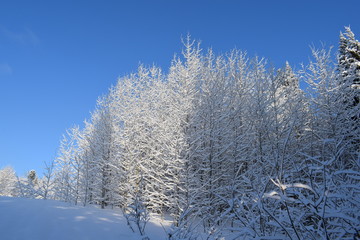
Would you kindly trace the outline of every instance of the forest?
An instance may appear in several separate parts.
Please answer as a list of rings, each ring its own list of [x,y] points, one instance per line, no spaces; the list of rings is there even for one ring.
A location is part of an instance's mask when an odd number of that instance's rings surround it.
[[[275,69],[265,58],[249,57],[244,51],[236,50],[218,55],[210,49],[204,51],[198,42],[188,37],[183,40],[184,45],[182,55],[174,57],[168,70],[140,65],[137,72],[120,78],[106,95],[99,97],[94,110],[82,128],[75,126],[67,130],[62,139],[56,159],[46,164],[43,177],[38,178],[36,171],[30,171],[26,177],[17,177],[11,167],[0,169],[0,195],[34,198],[52,199],[85,206],[91,204],[98,205],[102,208],[121,208],[126,218],[144,236],[146,223],[153,213],[172,217],[174,223],[168,239],[197,239],[198,232],[207,233],[209,239],[221,239],[223,232],[231,232],[239,239],[360,239],[360,44],[348,26],[340,35],[338,51],[311,48],[312,59],[295,72],[287,61],[282,69]]]

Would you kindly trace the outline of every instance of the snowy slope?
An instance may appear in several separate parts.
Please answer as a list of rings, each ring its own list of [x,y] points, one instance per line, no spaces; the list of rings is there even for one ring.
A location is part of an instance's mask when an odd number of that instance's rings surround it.
[[[109,209],[100,209],[93,206],[85,207],[71,205],[61,202],[49,200],[26,199],[20,198],[0,197],[0,239],[5,240],[95,240],[138,240],[143,238],[136,233],[133,233],[127,225],[126,220],[118,209],[113,210]],[[169,227],[171,222],[161,221],[157,218],[148,223],[145,231],[151,240],[159,240],[166,239],[166,234],[162,226]]]

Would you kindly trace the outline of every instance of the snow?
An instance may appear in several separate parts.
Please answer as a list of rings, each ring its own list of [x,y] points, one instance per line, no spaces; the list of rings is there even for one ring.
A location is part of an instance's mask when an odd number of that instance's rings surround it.
[[[127,224],[126,220],[119,209],[103,209],[93,206],[82,207],[52,200],[32,199],[4,197],[0,197],[0,240],[20,240],[24,239],[31,240],[93,240],[105,239],[108,240],[140,240],[144,238],[137,233],[133,233]],[[159,240],[166,239],[166,233],[164,229],[170,228],[171,222],[168,220],[162,220],[158,217],[153,217],[147,225],[145,231],[148,237],[152,240]]]

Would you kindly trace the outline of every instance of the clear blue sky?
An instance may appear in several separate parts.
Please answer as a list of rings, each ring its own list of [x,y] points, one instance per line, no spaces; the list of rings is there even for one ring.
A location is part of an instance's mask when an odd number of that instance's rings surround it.
[[[140,63],[155,64],[167,69],[174,54],[180,52],[182,48],[180,38],[189,33],[196,39],[201,39],[203,48],[213,47],[216,53],[223,53],[235,48],[248,51],[250,56],[257,55],[267,57],[279,68],[287,60],[295,67],[307,62],[310,54],[309,45],[314,44],[320,46],[320,41],[337,47],[339,33],[344,27],[350,25],[357,38],[360,38],[359,12],[360,0],[339,1],[329,0],[270,1],[266,0],[259,1],[241,0],[236,1],[216,0],[173,0],[75,1],[0,0],[0,161],[0,168],[9,165],[13,166],[19,175],[24,175],[30,168],[42,173],[43,162],[55,158],[61,137],[65,130],[75,124],[82,124],[83,120],[89,117],[98,96],[105,94],[110,86],[116,83],[117,78],[135,71]]]

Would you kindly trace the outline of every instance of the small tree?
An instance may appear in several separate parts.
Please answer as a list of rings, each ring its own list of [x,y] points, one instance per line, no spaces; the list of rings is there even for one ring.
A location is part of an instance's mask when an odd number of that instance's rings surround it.
[[[131,225],[131,223],[135,224],[135,226],[139,231],[140,235],[143,236],[145,235],[145,229],[146,225],[149,220],[149,215],[145,205],[144,205],[142,197],[142,189],[144,186],[144,181],[142,176],[138,185],[138,189],[134,190],[136,191],[135,196],[132,203],[128,206],[125,213],[128,220],[128,224]],[[132,225],[131,227],[130,225],[131,229],[133,229]]]
[[[55,161],[53,160],[49,163],[51,164],[44,162],[45,166],[44,176],[43,177],[40,181],[40,195],[41,195],[43,199],[45,199],[49,198],[49,195],[51,195],[53,188],[52,190],[53,184],[53,177],[54,163]]]

